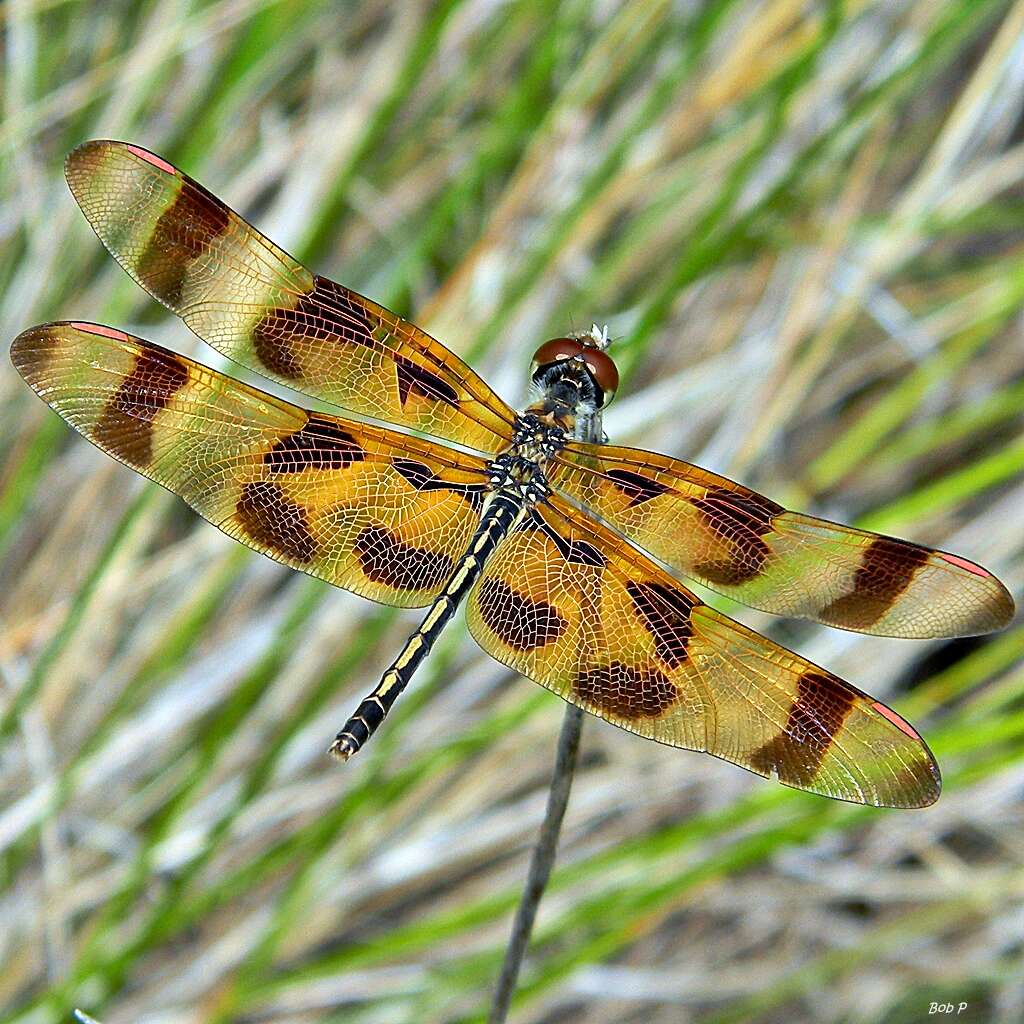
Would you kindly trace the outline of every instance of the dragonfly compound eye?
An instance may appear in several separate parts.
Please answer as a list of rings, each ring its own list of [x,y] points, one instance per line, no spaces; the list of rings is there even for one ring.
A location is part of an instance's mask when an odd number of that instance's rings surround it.
[[[534,371],[539,367],[582,356],[585,347],[582,341],[575,338],[564,337],[549,340],[540,346],[535,353],[532,362],[532,367]]]
[[[607,353],[598,349],[585,346],[582,356],[594,380],[600,388],[604,397],[603,405],[608,405],[618,388],[619,382],[619,375],[615,363]]]

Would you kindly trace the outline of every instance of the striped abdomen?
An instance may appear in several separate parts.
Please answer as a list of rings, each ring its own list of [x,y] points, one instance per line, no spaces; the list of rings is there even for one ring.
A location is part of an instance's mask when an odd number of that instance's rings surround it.
[[[495,494],[482,519],[470,545],[457,570],[442,593],[435,599],[417,630],[409,639],[392,665],[384,674],[377,686],[364,700],[336,737],[330,748],[330,754],[342,760],[347,760],[361,748],[381,723],[433,645],[442,630],[479,576],[487,559],[501,539],[507,534],[523,513],[522,500],[515,494],[502,491]]]

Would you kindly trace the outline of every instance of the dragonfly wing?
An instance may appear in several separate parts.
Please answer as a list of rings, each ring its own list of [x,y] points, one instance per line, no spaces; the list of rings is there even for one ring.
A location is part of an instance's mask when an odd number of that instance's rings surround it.
[[[570,505],[553,496],[499,545],[470,595],[467,614],[471,634],[489,654],[576,705],[627,730],[673,746],[711,753],[766,777],[775,775],[783,784],[838,799],[880,806],[915,807],[931,804],[939,795],[940,777],[936,763],[920,735],[894,711],[835,676],[708,607],[656,565],[599,524],[585,519]]]
[[[349,411],[406,427],[492,453],[510,439],[514,413],[468,365],[419,328],[365,297],[313,273],[273,243],[197,182],[142,147],[109,141],[92,141],[75,148],[66,161],[66,176],[74,196],[102,242],[123,267],[142,287],[180,316],[195,333],[229,358],[266,376]]]
[[[54,323],[32,328],[18,337],[12,347],[13,364],[36,393],[83,435],[106,452],[185,499],[202,516],[229,535],[276,560],[377,601],[396,606],[424,606],[445,586],[476,529],[488,485],[484,460],[393,431],[304,410],[161,347],[109,327],[84,323]]]
[[[975,635],[1003,628],[1014,615],[1014,602],[1003,584],[984,568],[959,556],[792,512],[756,492],[689,463],[644,450],[604,445],[571,444],[559,455],[548,476],[560,493],[591,510],[625,537],[687,577],[751,607],[778,614],[809,619],[846,629],[880,635],[917,638]]]

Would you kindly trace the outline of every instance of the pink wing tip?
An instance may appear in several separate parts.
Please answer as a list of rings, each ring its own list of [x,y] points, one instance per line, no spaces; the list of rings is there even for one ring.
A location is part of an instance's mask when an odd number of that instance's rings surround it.
[[[983,578],[991,578],[991,573],[980,566],[968,560],[953,554],[945,553],[941,553],[942,559],[955,566],[963,569]]]
[[[875,701],[872,706],[879,713],[912,739],[919,740],[921,739],[920,735],[900,716],[890,708],[880,702]]]
[[[169,174],[174,175],[177,173],[174,167],[160,157],[140,147],[128,143],[126,147],[130,152],[159,169]]]
[[[128,341],[128,336],[123,332],[107,326],[84,322],[71,322],[70,326],[75,329],[88,333],[106,337],[120,341]]]

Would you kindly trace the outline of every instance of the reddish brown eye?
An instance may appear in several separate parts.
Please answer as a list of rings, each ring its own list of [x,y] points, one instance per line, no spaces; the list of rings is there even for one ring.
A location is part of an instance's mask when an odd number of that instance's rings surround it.
[[[618,387],[619,377],[617,369],[612,359],[602,350],[586,343],[582,338],[563,337],[547,340],[535,353],[533,359],[533,372],[539,367],[572,359],[582,359],[591,376],[602,392],[602,404],[608,404]]]
[[[582,354],[584,346],[580,340],[564,337],[549,340],[539,347],[534,355],[533,362],[536,367],[576,357]]]
[[[613,360],[605,352],[595,348],[584,348],[582,354],[584,360],[594,379],[604,394],[606,404],[618,390],[619,376],[617,368]]]

